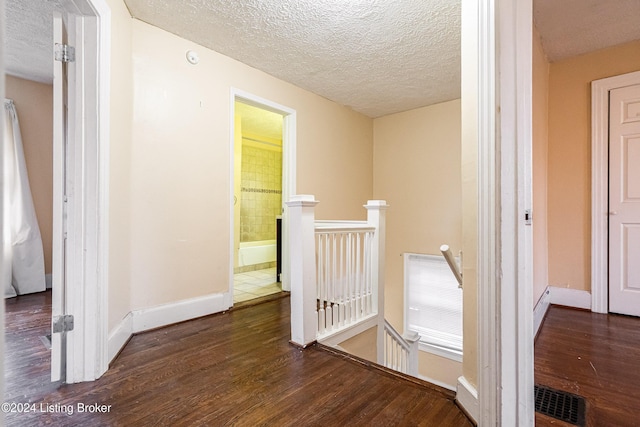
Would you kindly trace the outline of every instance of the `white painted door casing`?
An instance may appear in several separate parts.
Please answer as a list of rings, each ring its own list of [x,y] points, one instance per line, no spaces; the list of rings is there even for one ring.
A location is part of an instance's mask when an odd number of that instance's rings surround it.
[[[53,222],[52,281],[52,320],[65,314],[64,291],[66,276],[65,268],[66,248],[65,226],[66,160],[66,81],[63,63],[54,59],[56,44],[62,44],[66,42],[66,32],[61,15],[55,14],[53,18],[53,42],[51,59],[53,68],[53,204]],[[63,373],[63,350],[62,335],[51,330],[51,381],[58,381],[62,379]]]

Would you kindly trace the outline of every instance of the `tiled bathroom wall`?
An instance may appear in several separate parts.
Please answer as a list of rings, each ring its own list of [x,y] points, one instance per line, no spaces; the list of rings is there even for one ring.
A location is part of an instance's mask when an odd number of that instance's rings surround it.
[[[282,182],[282,152],[243,144],[241,166],[241,201],[240,224],[240,242],[247,242],[267,240],[276,240],[276,216],[281,214]]]

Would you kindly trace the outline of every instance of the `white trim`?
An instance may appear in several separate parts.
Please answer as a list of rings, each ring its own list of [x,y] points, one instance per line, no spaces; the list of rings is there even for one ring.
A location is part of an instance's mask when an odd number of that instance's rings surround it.
[[[497,63],[498,123],[497,152],[498,156],[498,199],[499,219],[498,232],[499,238],[497,267],[500,274],[496,283],[498,307],[496,314],[499,334],[497,354],[499,374],[498,422],[502,425],[533,426],[535,418],[534,404],[533,289],[532,228],[525,223],[524,214],[532,205],[532,169],[531,165],[532,129],[532,0],[496,1],[498,45]]]
[[[532,0],[480,0],[477,5],[478,21],[478,269],[478,369],[479,425],[516,425],[525,427],[534,425],[533,330],[531,248],[531,232],[524,223],[524,210],[531,207],[532,74],[531,70],[532,52]]]
[[[52,275],[50,272],[49,274],[45,274],[45,281],[46,289],[51,289],[52,287]]]
[[[542,295],[539,299],[534,308],[533,319],[534,317],[534,337],[536,336],[541,326],[545,316],[551,303],[550,289],[551,288],[547,287]]]
[[[64,313],[75,316],[75,329],[67,334],[65,382],[70,383],[95,380],[108,369],[108,240],[109,122],[110,40],[111,34],[110,9],[104,0],[71,0],[65,4],[68,25],[69,43],[76,47],[76,61],[69,69],[70,83],[68,89],[68,126],[69,138],[68,151],[70,158],[66,174],[69,185],[67,213],[68,249],[65,264],[67,282],[58,290],[64,301]],[[54,198],[54,215],[60,217],[63,204]]]
[[[640,83],[640,71],[612,77],[593,81],[591,85],[592,91],[592,117],[591,121],[592,131],[592,145],[591,149],[592,163],[591,169],[592,177],[591,184],[592,188],[591,225],[591,306],[593,312],[608,313],[608,186],[609,162],[608,155],[609,137],[608,133],[609,119],[609,92],[614,89]]]
[[[471,384],[464,376],[460,376],[457,381],[456,394],[456,400],[469,417],[477,424],[479,419],[480,409],[477,390]]]
[[[436,345],[420,341],[419,344],[419,350],[428,353],[432,354],[458,362],[463,363],[463,352],[456,350],[438,346]]]
[[[566,288],[553,287],[549,286],[550,296],[550,304],[559,305],[581,309],[591,310],[592,296],[589,292],[581,290]]]
[[[132,335],[153,329],[166,326],[193,319],[222,312],[230,308],[226,303],[229,294],[218,293],[169,303],[146,309],[136,310],[128,313],[120,323],[109,333],[108,348],[108,364],[112,361],[122,349]]]
[[[477,314],[478,334],[478,391],[465,379],[458,381],[459,387],[457,400],[469,415],[479,424],[489,426],[500,425],[501,399],[499,392],[501,386],[500,341],[500,328],[499,292],[500,278],[496,269],[498,262],[497,253],[499,246],[498,235],[497,190],[496,141],[496,34],[497,26],[494,0],[481,0],[475,5],[473,0],[466,0],[469,8],[476,7],[478,42],[477,61],[478,89],[477,97],[478,181],[478,234],[477,251],[478,255],[477,280],[478,310]]]
[[[225,293],[217,293],[189,299],[182,300],[139,310],[132,311],[132,333],[136,333],[169,325],[192,319],[217,313],[227,310],[229,307],[226,302],[229,295]]]
[[[8,216],[9,208],[7,187],[8,183],[3,179],[8,162],[5,156],[0,156],[0,218],[3,218],[0,222],[0,285],[3,293],[7,282],[11,280],[11,275],[6,267],[10,262],[6,253],[4,245],[5,239],[8,235],[9,227],[8,221],[4,221]],[[0,99],[4,99],[5,93],[5,42],[0,45]],[[5,339],[4,334],[0,338],[0,368],[1,372],[5,373]],[[5,329],[5,302],[0,305],[0,327],[3,332]],[[0,375],[0,394],[4,402],[5,379],[5,375]],[[5,13],[0,13],[0,34],[5,34]],[[4,119],[0,123],[0,135],[4,135]],[[0,416],[0,425],[4,425],[4,412]],[[0,10],[4,11],[4,7],[0,7]]]
[[[110,8],[105,0],[89,0],[97,18],[97,30],[98,45],[97,58],[98,62],[97,75],[97,103],[98,161],[98,178],[97,246],[98,250],[97,259],[97,278],[96,331],[97,348],[95,372],[97,378],[107,371],[110,362],[108,340],[109,292],[109,250],[110,172],[110,138],[111,72],[111,12]]]
[[[229,306],[233,306],[233,299],[234,235],[234,153],[235,137],[234,133],[235,123],[235,102],[239,100],[245,103],[283,115],[283,138],[282,142],[283,150],[283,159],[282,200],[282,262],[281,275],[282,289],[290,292],[289,248],[288,229],[286,225],[288,214],[286,203],[290,197],[296,194],[296,184],[297,132],[296,127],[297,119],[296,110],[290,108],[242,90],[232,87],[230,91],[230,224],[230,267],[229,290],[231,298],[228,302]]]
[[[378,326],[378,316],[375,312],[356,324],[348,327],[336,332],[326,334],[324,337],[318,337],[317,341],[325,345],[332,346],[336,346],[345,341],[370,329]]]
[[[108,356],[109,364],[116,357],[131,337],[133,333],[133,315],[130,311],[125,317],[111,332],[109,336],[108,347]]]

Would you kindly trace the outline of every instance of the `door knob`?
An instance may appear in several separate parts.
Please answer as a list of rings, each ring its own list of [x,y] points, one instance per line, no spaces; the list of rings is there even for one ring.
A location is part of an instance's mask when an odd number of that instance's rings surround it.
[[[609,215],[614,216],[612,215],[616,215],[619,213],[616,211],[611,211],[610,210]]]

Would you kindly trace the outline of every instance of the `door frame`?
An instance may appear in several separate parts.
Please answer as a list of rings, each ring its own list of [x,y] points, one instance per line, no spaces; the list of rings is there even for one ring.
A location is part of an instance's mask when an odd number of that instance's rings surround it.
[[[591,124],[592,144],[591,148],[592,158],[591,175],[592,179],[591,234],[591,308],[593,312],[602,313],[608,313],[608,238],[609,234],[608,223],[609,181],[609,92],[614,89],[632,85],[640,84],[640,71],[629,73],[593,81],[591,85],[592,101],[591,105],[592,115]]]
[[[296,194],[296,146],[297,142],[296,119],[296,111],[290,108],[242,90],[232,87],[230,94],[230,227],[230,261],[229,298],[228,305],[233,306],[234,262],[234,177],[235,113],[235,102],[238,101],[266,110],[283,115],[282,164],[282,216],[283,220],[282,235],[282,271],[281,275],[282,289],[290,292],[289,253],[288,229],[286,225],[287,209],[285,202],[289,200],[291,196]]]
[[[71,219],[67,231],[68,256],[65,261],[69,279],[65,285],[63,293],[66,307],[66,314],[74,315],[74,329],[66,334],[66,370],[62,373],[66,383],[92,381],[100,377],[108,368],[108,282],[109,214],[110,65],[111,33],[111,12],[105,0],[70,0],[64,4],[69,29],[67,42],[76,49],[76,68],[74,88],[69,88],[68,113],[69,134],[75,136],[70,148],[68,182],[74,190],[75,197],[68,197],[67,211]],[[63,203],[54,203],[55,215],[63,215]]]
[[[474,13],[477,24],[477,84],[478,192],[477,297],[478,353],[477,425],[507,425],[534,426],[534,383],[532,257],[531,229],[525,222],[525,210],[531,208],[532,84],[532,0],[464,0],[462,12]]]

